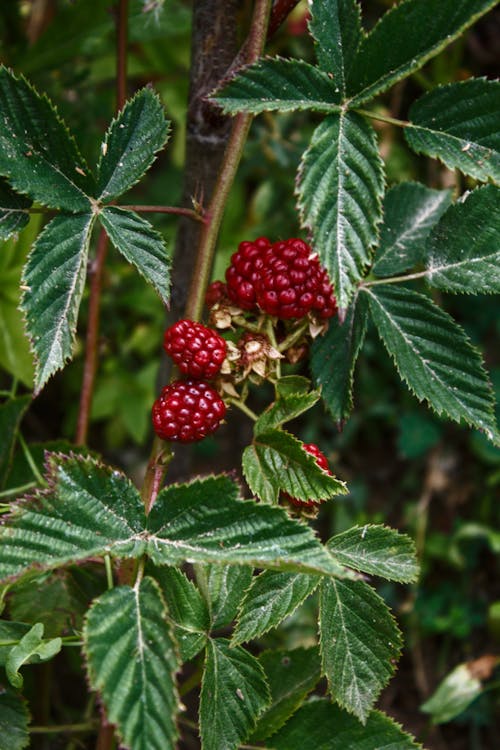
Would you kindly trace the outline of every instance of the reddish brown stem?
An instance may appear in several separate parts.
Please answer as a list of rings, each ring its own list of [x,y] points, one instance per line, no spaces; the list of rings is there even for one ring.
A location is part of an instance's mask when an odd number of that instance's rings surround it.
[[[120,208],[134,211],[140,213],[157,213],[170,214],[184,216],[203,223],[205,220],[203,214],[189,208],[165,206],[145,205],[120,205]]]
[[[298,4],[300,0],[274,0],[272,7],[271,12],[267,35],[268,39],[273,36],[289,14]]]
[[[96,256],[90,272],[91,277],[87,331],[86,336],[84,368],[75,442],[79,445],[85,445],[87,441],[88,430],[98,357],[98,345],[100,310],[100,298],[104,261],[107,253],[108,239],[105,231],[101,230],[97,245]]]

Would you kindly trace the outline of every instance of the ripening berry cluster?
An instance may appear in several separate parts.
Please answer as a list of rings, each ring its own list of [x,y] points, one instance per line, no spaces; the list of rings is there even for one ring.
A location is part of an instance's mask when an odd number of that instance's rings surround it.
[[[304,318],[310,313],[320,320],[332,317],[337,309],[332,286],[326,271],[320,264],[318,257],[307,243],[300,239],[293,238],[271,244],[267,238],[261,237],[252,242],[242,242],[231,258],[231,262],[226,272],[227,295],[232,303],[244,310],[254,311],[259,309],[263,312],[283,320]],[[217,286],[218,292],[222,294],[221,286]],[[215,289],[211,288],[211,293],[216,294]]]
[[[179,379],[164,387],[152,410],[152,419],[155,432],[161,439],[186,443],[199,441],[216,430],[225,416],[226,406],[215,388],[207,381],[215,377],[219,372],[226,355],[226,342],[218,333],[194,321],[183,319],[168,328],[164,335],[164,349],[187,379]]]

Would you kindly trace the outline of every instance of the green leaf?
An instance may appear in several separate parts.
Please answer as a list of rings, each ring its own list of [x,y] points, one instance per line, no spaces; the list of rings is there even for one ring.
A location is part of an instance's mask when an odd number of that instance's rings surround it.
[[[354,370],[358,356],[364,341],[367,326],[368,312],[366,301],[362,296],[356,295],[347,310],[345,320],[341,323],[338,317],[330,320],[327,332],[314,340],[311,351],[311,368],[315,383],[321,390],[323,400],[328,410],[339,424],[349,416],[353,406],[353,399],[352,394]]]
[[[386,12],[372,30],[362,41],[351,69],[348,84],[348,91],[353,97],[349,105],[356,106],[367,101],[418,69],[460,35],[481,16],[496,5],[497,0],[404,0]]]
[[[6,689],[2,687],[0,690],[0,750],[22,750],[28,746],[30,742],[28,727],[30,716],[25,702],[21,696],[9,688]]]
[[[177,568],[169,566],[154,568],[154,577],[161,588],[162,593],[167,605],[169,618],[173,619],[174,627],[174,635],[179,646],[181,662],[189,661],[205,646],[210,625],[209,612],[206,604],[199,591],[191,580]]]
[[[308,393],[301,392],[280,397],[274,402],[263,412],[254,425],[254,431],[256,435],[274,428],[281,426],[282,424],[295,418],[307,411],[319,400],[320,396],[319,391],[312,391]]]
[[[317,68],[301,60],[287,60],[280,58],[265,58],[238,71],[237,75],[211,96],[211,101],[220,106],[224,113],[233,114],[241,111],[256,114],[266,111],[278,110],[283,112],[309,109],[326,112],[339,111],[340,96],[338,85],[334,83],[328,75]]]
[[[203,750],[235,750],[241,742],[245,740],[255,726],[257,718],[270,702],[270,696],[263,668],[253,656],[241,647],[231,648],[228,641],[224,639],[210,639],[207,648],[207,657],[202,682],[200,702],[200,732]]]
[[[93,191],[93,181],[89,171],[66,127],[47,98],[39,95],[23,77],[17,78],[2,65],[0,69],[0,118],[2,122],[0,133],[0,174],[5,175],[15,190],[28,195],[44,205],[69,211],[88,211],[90,207],[89,196]]]
[[[325,699],[319,699],[302,706],[272,740],[273,750],[416,750],[421,747],[407,734],[402,731],[400,726],[387,716],[377,711],[371,712],[364,727],[359,721]]]
[[[210,612],[211,630],[230,625],[235,618],[239,606],[252,581],[253,569],[249,566],[212,565],[200,565],[196,567],[196,573],[197,581],[205,596]]]
[[[174,642],[168,625],[165,608],[157,583],[147,576],[135,587],[121,586],[109,590],[95,601],[88,613],[84,631],[85,650],[91,687],[100,692],[106,708],[107,719],[116,726],[123,747],[135,750],[175,750],[177,737],[175,717],[179,707],[174,675],[179,666]]]
[[[413,150],[439,159],[451,169],[457,169],[479,180],[485,181],[491,179],[500,185],[500,130],[498,126],[500,115],[500,80],[468,79],[467,80],[438,87],[427,93],[413,104],[409,111],[410,123],[405,129],[405,138]]]
[[[182,561],[195,562],[227,563],[237,565],[245,564],[259,567],[329,575],[343,575],[343,570],[318,541],[309,527],[293,519],[281,508],[265,506],[249,500],[243,501],[238,498],[238,486],[227,475],[196,480],[187,485],[171,485],[160,492],[148,518],[147,551],[155,564],[177,564]]]
[[[284,491],[301,500],[326,500],[335,495],[347,493],[347,489],[344,483],[327,473],[318,466],[314,457],[305,451],[301,442],[287,432],[276,429],[271,429],[255,436],[253,443],[243,451],[243,470],[251,491],[265,502],[272,504],[277,503],[280,491]]]
[[[331,538],[327,544],[335,558],[348,567],[358,571],[382,577],[389,580],[408,583],[416,581],[419,571],[414,542],[410,537],[395,530],[381,525],[356,526]]]
[[[384,200],[384,220],[381,227],[380,240],[375,262],[372,268],[372,272],[381,277],[400,274],[412,268],[425,257],[425,243],[431,231],[451,203],[451,191],[430,189],[418,183],[405,182],[394,186],[387,193]]]
[[[316,588],[319,583],[319,577],[301,574],[276,572],[267,570],[261,573],[253,579],[252,585],[246,593],[239,609],[238,621],[233,634],[232,643],[237,644],[259,638],[271,629],[277,627],[285,618],[293,613]]]
[[[264,669],[271,693],[271,704],[264,712],[259,719],[255,730],[250,738],[251,742],[262,741],[276,732],[300,706],[307,694],[312,691],[321,677],[321,666],[318,648],[298,648],[290,651],[283,650],[263,652],[259,657],[259,661]]]
[[[0,319],[2,323],[0,327],[0,366],[14,377],[18,379],[31,390],[33,386],[33,380],[34,368],[28,340],[24,330],[24,323],[22,314],[19,308],[21,296],[21,280],[22,270],[32,244],[38,235],[41,214],[32,217],[30,223],[19,235],[15,235],[3,244],[0,253]]]
[[[12,648],[7,658],[5,666],[7,678],[13,687],[20,689],[23,685],[23,678],[19,672],[20,667],[27,663],[41,662],[49,660],[59,652],[62,646],[62,640],[58,637],[48,641],[43,640],[44,627],[42,623],[37,623],[23,636],[18,644]]]
[[[65,633],[70,633],[81,624],[83,615],[87,608],[88,603],[77,586],[70,572],[65,570],[58,571],[34,576],[29,576],[19,582],[9,590],[9,614],[15,620],[28,623],[40,623],[44,626],[46,637],[50,637]]]
[[[306,395],[309,391],[311,387],[311,382],[307,377],[296,375],[288,375],[282,377],[276,382],[275,389],[277,398],[300,394]]]
[[[364,288],[369,295],[370,310],[381,337],[395,363],[401,377],[419,400],[425,399],[438,415],[443,413],[455,421],[463,420],[468,424],[485,431],[489,439],[495,442],[500,441],[494,415],[494,397],[479,354],[473,347],[465,333],[449,315],[433,304],[430,299],[409,289],[388,285]]]
[[[0,527],[0,579],[17,576],[32,567],[40,571],[54,568],[72,562],[77,562],[112,551],[115,556],[138,556],[144,553],[145,541],[139,536],[144,527],[144,509],[137,490],[120,472],[103,467],[93,460],[74,456],[70,458],[56,454],[48,454],[47,461],[49,487],[14,507],[7,525]]]
[[[158,95],[151,88],[144,88],[128,101],[109,127],[101,148],[101,155],[98,167],[97,186],[98,199],[105,202],[115,199],[133,186],[144,174],[154,161],[156,152],[163,148],[168,138],[169,124],[165,117],[164,111]]]
[[[92,459],[48,454],[48,488],[27,501],[14,507],[8,523],[0,528],[0,580],[16,576],[34,566],[40,571],[106,554],[122,557],[137,557],[147,554],[157,565],[175,565],[185,561],[242,564],[329,575],[344,575],[344,571],[319,542],[309,527],[289,517],[285,511],[238,499],[238,487],[229,477],[223,476],[197,480],[188,485],[170,486],[161,492],[147,520],[138,491],[121,473],[102,466]]]
[[[0,666],[4,666],[12,648],[21,640],[26,633],[30,631],[31,627],[30,625],[22,622],[16,622],[0,620],[0,642],[7,645],[0,645]],[[2,694],[0,688],[0,696]]]
[[[100,214],[100,220],[114,246],[127,260],[134,265],[145,279],[158,293],[164,303],[168,304],[170,279],[170,262],[163,239],[160,234],[155,231],[150,223],[133,212],[114,207],[107,207]]]
[[[402,645],[402,636],[386,604],[372,588],[363,581],[335,581],[323,580],[321,585],[319,621],[323,670],[327,677],[331,694],[339,705],[356,715],[364,725],[371,709],[378,696],[393,675]]]
[[[29,214],[27,210],[32,204],[31,200],[19,195],[12,190],[4,179],[0,178],[0,241],[5,241],[13,234],[20,231],[29,222]]]
[[[26,317],[27,330],[36,359],[35,394],[39,393],[49,378],[71,358],[76,329],[77,317],[84,286],[90,238],[94,219],[91,213],[72,216],[59,216],[53,219],[39,236],[28,258],[23,277],[24,292],[21,305]]]
[[[491,185],[478,188],[465,195],[463,199],[449,208],[431,234],[427,243],[427,280],[433,287],[455,293],[500,293],[500,189]]]
[[[310,31],[315,40],[316,54],[320,68],[333,75],[333,79],[337,87],[345,97],[349,73],[363,36],[360,8],[356,0],[314,0],[311,4],[311,12],[312,16],[309,26]]]
[[[11,399],[0,406],[0,434],[2,438],[0,442],[0,490],[5,486],[5,481],[11,462],[17,433],[22,419],[31,402],[30,395]]]
[[[482,685],[480,679],[472,673],[468,663],[463,663],[454,668],[440,683],[429,699],[421,705],[420,710],[431,715],[433,724],[440,724],[450,721],[463,712],[482,692]]]
[[[303,156],[299,171],[298,200],[302,224],[312,231],[313,245],[333,282],[338,306],[342,310],[346,309],[356,287],[371,259],[371,249],[377,239],[377,225],[381,218],[381,199],[384,181],[382,161],[378,149],[375,132],[370,124],[357,114],[348,112],[327,117],[315,130],[310,145]]]

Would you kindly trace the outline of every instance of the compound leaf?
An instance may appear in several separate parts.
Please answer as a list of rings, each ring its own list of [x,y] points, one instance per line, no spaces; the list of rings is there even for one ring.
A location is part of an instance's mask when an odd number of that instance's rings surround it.
[[[240,112],[260,113],[264,111],[289,111],[310,109],[323,112],[339,111],[340,96],[338,87],[327,74],[315,67],[301,60],[288,60],[279,58],[261,60],[240,70],[237,75],[211,96],[211,100],[222,108],[224,113],[233,114]]]
[[[272,739],[272,747],[276,750],[417,750],[421,747],[390,718],[379,711],[371,711],[364,727],[356,718],[325,699],[317,699],[301,707],[279,732]]]
[[[158,586],[152,578],[147,577],[133,588],[126,586],[116,587],[106,592],[94,602],[88,613],[84,630],[84,649],[86,653],[90,685],[102,695],[108,720],[116,726],[124,748],[136,750],[175,750],[177,735],[175,719],[178,708],[178,700],[175,682],[175,673],[180,666],[167,619],[165,606]]]
[[[252,444],[246,448],[243,454],[243,472],[252,492],[264,501],[272,504],[277,502],[280,491],[284,491],[296,498],[306,501],[312,499],[319,501],[328,499],[337,494],[344,494],[348,491],[344,483],[327,473],[318,466],[313,456],[304,450],[302,443],[290,434],[278,429],[271,429],[256,435]]]
[[[5,667],[7,677],[12,686],[19,689],[23,687],[23,678],[19,672],[20,667],[27,663],[40,662],[49,660],[59,652],[62,646],[62,641],[60,637],[54,638],[47,641],[43,639],[44,627],[42,623],[37,623],[22,637],[18,644],[12,648],[6,660]]]
[[[432,232],[427,242],[426,277],[429,284],[443,290],[456,293],[500,293],[500,188],[489,185],[477,188],[448,209]]]
[[[182,561],[218,563],[293,570],[299,572],[322,573],[329,575],[343,573],[342,569],[319,542],[310,528],[291,518],[283,509],[238,499],[238,486],[227,476],[217,476],[194,481],[189,484],[169,486],[161,491],[148,517],[148,553],[155,564],[177,564]]]
[[[332,75],[337,88],[341,91],[344,97],[346,93],[346,83],[359,46],[363,36],[360,8],[356,0],[314,0],[311,5],[311,19],[309,25],[310,31],[315,40],[315,46],[319,67]]]
[[[31,200],[19,195],[12,190],[4,179],[0,177],[0,241],[6,240],[13,234],[21,230],[29,222],[29,214],[27,210],[32,204]]]
[[[320,629],[322,662],[332,696],[344,708],[358,717],[363,724],[367,721],[371,709],[378,696],[393,675],[402,645],[402,636],[390,612],[384,602],[374,590],[363,581],[333,581],[322,580],[320,594]]]
[[[224,639],[210,639],[207,648],[207,655],[201,690],[200,705],[200,731],[203,750],[235,750],[254,728],[258,717],[271,701],[264,671],[258,660],[241,647],[231,648],[228,641]]]
[[[39,95],[23,77],[18,78],[2,66],[0,70],[0,117],[2,124],[0,131],[0,173],[6,177],[15,190],[26,194],[44,205],[69,211],[90,211],[89,195],[93,195],[93,180],[87,167],[65,125],[48,99]]]
[[[301,574],[279,572],[266,570],[254,578],[251,586],[246,593],[239,609],[238,621],[233,634],[232,643],[238,644],[258,638],[269,630],[278,626],[287,616],[291,615],[316,588],[319,582],[319,577]]]
[[[125,104],[124,108],[111,123],[101,147],[101,155],[98,167],[97,186],[98,199],[107,202],[119,196],[132,187],[150,167],[154,160],[156,152],[163,148],[168,139],[169,125],[158,95],[150,88],[144,88]]]
[[[352,95],[351,106],[356,106],[372,98],[411,73],[423,66],[425,62],[442,50],[461,34],[481,16],[496,5],[497,0],[403,0],[384,14],[380,20],[361,43],[351,69],[348,84],[348,92]]]
[[[164,303],[168,304],[170,280],[170,263],[164,241],[160,234],[154,230],[151,224],[133,212],[115,207],[107,207],[100,213],[100,220],[114,246],[127,260],[134,265],[146,280],[158,293]]]
[[[299,171],[298,192],[298,204],[303,225],[311,230],[314,246],[334,285],[338,307],[342,311],[346,309],[356,287],[371,259],[371,250],[377,239],[377,226],[381,218],[381,200],[384,182],[382,161],[378,150],[375,132],[370,124],[356,113],[349,112],[327,117],[315,130],[310,145],[303,156]]]
[[[94,218],[92,214],[57,216],[47,225],[34,244],[23,273],[23,294],[21,305],[25,314],[27,331],[36,360],[35,395],[41,390],[49,378],[71,358],[79,309],[85,281],[89,244]]]
[[[262,741],[269,737],[277,731],[299,707],[309,692],[314,689],[321,676],[321,664],[318,648],[298,648],[290,651],[282,650],[264,652],[259,656],[259,660],[264,669],[271,692],[271,704],[264,712],[259,719],[255,730],[250,738],[251,742]]]
[[[360,295],[356,295],[347,310],[344,321],[341,323],[338,317],[331,320],[327,332],[314,340],[311,352],[311,368],[316,386],[321,387],[321,394],[327,409],[338,423],[342,423],[350,414],[353,404],[352,390],[355,365],[365,337],[368,318],[368,308],[365,299]]]
[[[412,582],[416,580],[418,575],[418,566],[415,546],[411,538],[392,529],[381,525],[357,526],[336,535],[329,540],[327,545],[337,559],[346,566],[365,573],[380,576],[386,579],[401,582]]]
[[[484,431],[490,440],[496,442],[500,441],[494,415],[494,397],[479,354],[474,348],[463,330],[449,315],[439,308],[427,297],[411,290],[390,285],[382,285],[365,289],[368,294],[371,313],[380,335],[402,378],[419,400],[426,400],[437,414],[444,414],[456,421],[463,420],[470,425]]]
[[[400,274],[412,268],[425,257],[425,243],[432,229],[450,205],[452,198],[450,190],[435,190],[413,182],[405,182],[394,186],[386,194],[384,201],[384,218],[380,232],[380,239],[375,262],[372,268],[373,273],[382,277]]]
[[[427,93],[413,104],[409,114],[411,122],[405,129],[405,137],[412,149],[419,153],[438,158],[451,169],[457,169],[479,180],[486,181],[490,179],[500,185],[500,130],[498,126],[500,115],[500,81],[481,79],[468,80],[438,87]]]
[[[143,506],[137,491],[124,475],[100,465],[93,459],[47,454],[48,488],[14,506],[6,524],[0,528],[0,579],[17,576],[30,568],[47,570],[72,562],[76,562],[111,551],[118,556],[125,555],[133,556],[143,554],[144,543],[139,536],[144,526]]]

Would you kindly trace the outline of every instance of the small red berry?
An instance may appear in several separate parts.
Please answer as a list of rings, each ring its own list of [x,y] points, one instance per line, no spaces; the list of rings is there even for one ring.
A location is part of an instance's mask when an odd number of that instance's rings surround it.
[[[320,264],[318,257],[313,252],[311,247],[301,239],[292,238],[287,240],[274,243],[263,258],[263,268],[255,285],[255,292],[258,305],[264,312],[282,319],[301,319],[311,312],[320,318],[329,318],[337,311],[332,287],[325,270]]]
[[[237,252],[232,255],[230,264],[226,271],[227,292],[231,301],[239,307],[246,310],[252,310],[256,308],[255,286],[264,268],[264,254],[272,245],[266,237],[261,237],[252,242],[244,241],[239,244]]]
[[[217,280],[210,283],[206,291],[205,298],[205,303],[208,308],[212,308],[214,305],[227,299],[227,289],[226,284],[219,280]]]
[[[215,331],[199,323],[186,319],[178,321],[165,331],[163,345],[167,354],[171,356],[183,374],[195,378],[212,378],[219,372],[226,355],[227,348],[225,340]]]
[[[330,470],[327,458],[315,444],[304,444],[303,449],[315,457],[317,465],[331,476],[332,472]],[[296,507],[305,509],[309,509],[320,505],[322,501],[312,500],[304,501],[294,497],[283,491],[280,496]]]
[[[178,380],[164,387],[158,399],[154,402],[152,410],[152,419],[154,430],[159,437],[165,440],[186,443],[198,441],[217,430],[226,412],[226,407],[224,402],[216,391],[207,383],[201,380]]]

